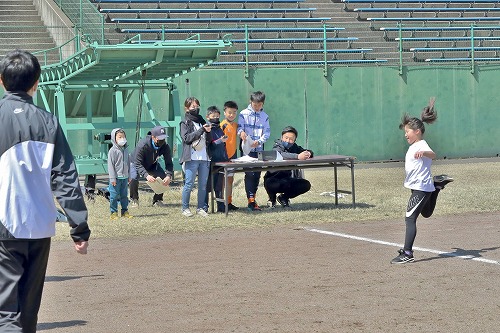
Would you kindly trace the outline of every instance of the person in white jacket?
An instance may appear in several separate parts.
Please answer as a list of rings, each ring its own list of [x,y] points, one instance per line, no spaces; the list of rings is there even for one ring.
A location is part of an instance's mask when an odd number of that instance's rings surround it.
[[[0,103],[0,169],[2,173],[0,180],[0,332],[12,332],[35,333],[36,328],[50,248],[51,237],[55,235],[55,227],[57,211],[54,201],[54,195],[64,212],[71,229],[70,234],[73,240],[76,251],[81,254],[87,254],[88,240],[91,233],[87,223],[88,214],[79,182],[78,175],[72,153],[62,129],[56,117],[52,114],[34,105],[32,97],[37,90],[41,69],[37,58],[28,52],[17,50],[8,53],[0,62],[0,82],[6,91]]]

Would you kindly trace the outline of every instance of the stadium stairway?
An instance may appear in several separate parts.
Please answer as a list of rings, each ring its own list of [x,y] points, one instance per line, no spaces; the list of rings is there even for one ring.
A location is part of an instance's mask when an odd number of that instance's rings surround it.
[[[48,30],[42,21],[34,5],[32,0],[19,0],[15,1],[7,0],[0,0],[0,56],[4,56],[8,52],[17,48],[26,50],[32,52],[40,50],[49,49],[55,47],[55,43]]]

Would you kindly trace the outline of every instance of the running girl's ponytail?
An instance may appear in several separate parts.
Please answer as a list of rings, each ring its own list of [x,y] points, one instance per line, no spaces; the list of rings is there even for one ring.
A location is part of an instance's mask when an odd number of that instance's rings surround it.
[[[437,118],[437,113],[434,107],[435,99],[434,97],[430,99],[428,106],[427,105],[423,110],[421,114],[421,120],[415,117],[411,117],[407,114],[403,115],[401,122],[398,129],[404,129],[406,125],[413,130],[420,130],[423,135],[425,130],[424,122],[430,124],[434,122]]]
[[[434,109],[435,98],[433,97],[432,97],[429,102],[428,106],[426,106],[423,110],[421,114],[421,118],[422,122],[424,122],[430,124],[434,122],[437,118],[437,113]]]

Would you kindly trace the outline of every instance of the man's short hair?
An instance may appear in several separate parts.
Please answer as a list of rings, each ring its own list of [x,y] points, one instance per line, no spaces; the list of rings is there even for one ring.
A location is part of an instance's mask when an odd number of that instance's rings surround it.
[[[238,106],[236,102],[232,101],[226,101],[224,104],[224,110],[228,108],[237,109],[238,109]]]
[[[220,115],[221,112],[220,111],[216,106],[211,106],[207,108],[207,116],[208,116],[214,113],[218,113]]]
[[[286,133],[292,132],[291,133],[295,134],[296,139],[298,136],[298,132],[294,127],[290,126],[286,126],[282,131],[282,136]]]
[[[264,93],[260,91],[255,91],[257,92],[253,92],[250,97],[251,102],[260,103],[262,102],[263,104],[265,101],[265,95]]]
[[[7,91],[22,91],[27,92],[33,87],[39,78],[41,73],[41,68],[37,58],[29,52],[20,50],[14,50],[6,54],[0,62],[0,74],[3,85]]]

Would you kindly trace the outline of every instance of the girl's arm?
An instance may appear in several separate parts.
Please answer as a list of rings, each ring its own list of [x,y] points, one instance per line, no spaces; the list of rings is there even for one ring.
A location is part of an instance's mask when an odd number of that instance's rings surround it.
[[[417,151],[414,156],[416,158],[426,157],[431,159],[435,159],[436,158],[436,154],[432,151]]]

